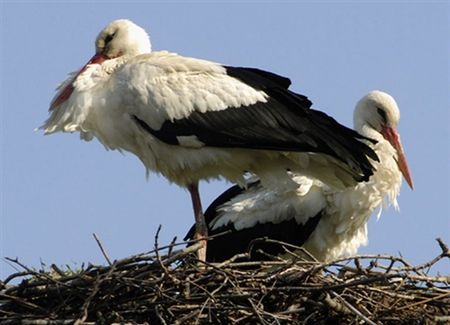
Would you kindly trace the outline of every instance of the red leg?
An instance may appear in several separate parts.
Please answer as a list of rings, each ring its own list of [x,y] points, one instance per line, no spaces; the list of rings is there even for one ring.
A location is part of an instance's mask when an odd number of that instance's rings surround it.
[[[202,209],[200,197],[198,189],[198,182],[187,185],[191,196],[193,206],[196,225],[196,229],[194,237],[195,239],[199,239],[203,245],[198,251],[198,258],[202,261],[206,261],[206,254],[207,242],[206,238],[208,237],[208,230]]]

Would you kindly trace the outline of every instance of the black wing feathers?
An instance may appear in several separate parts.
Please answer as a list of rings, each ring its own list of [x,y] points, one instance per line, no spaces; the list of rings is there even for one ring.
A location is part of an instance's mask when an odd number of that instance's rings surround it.
[[[286,243],[301,247],[308,239],[317,226],[323,214],[320,213],[311,218],[304,224],[298,224],[294,218],[276,224],[270,223],[258,224],[252,227],[237,231],[232,224],[215,230],[211,235],[219,234],[208,242],[206,260],[212,262],[221,262],[230,258],[237,254],[249,252],[251,260],[266,260],[267,256],[258,252],[259,249],[266,253],[272,255],[278,255],[285,252],[282,245],[263,241],[257,242],[254,240],[266,238]]]
[[[253,227],[244,229],[237,231],[232,223],[214,230],[209,229],[209,236],[213,238],[208,243],[206,260],[210,262],[221,262],[230,258],[237,254],[242,253],[249,252],[251,260],[262,260],[266,259],[266,255],[258,253],[259,249],[271,255],[277,255],[284,252],[282,245],[261,241],[256,243],[254,240],[260,238],[266,238],[288,243],[297,246],[302,246],[316,228],[322,216],[321,212],[314,217],[310,218],[305,224],[300,224],[296,222],[295,218],[278,223],[270,223],[258,224]],[[235,185],[224,192],[217,198],[213,201],[204,214],[208,227],[212,220],[217,217],[217,208],[231,199],[245,191],[245,190]],[[193,239],[195,227],[194,225],[185,236],[184,240]],[[261,182],[257,181],[247,187],[252,187],[257,185]]]
[[[228,75],[235,78],[240,80],[250,86],[256,89],[260,90],[264,90],[269,88],[273,88],[280,87],[284,89],[288,89],[290,87],[291,83],[290,79],[270,72],[254,68],[239,67],[235,67],[225,66]]]
[[[306,97],[288,90],[290,80],[272,73],[256,69],[226,67],[227,73],[256,89],[262,90],[268,95],[267,102],[260,102],[244,107],[230,107],[224,110],[201,113],[196,111],[190,114],[187,118],[171,121],[166,121],[159,130],[152,129],[142,120],[134,116],[138,124],[150,133],[167,144],[179,145],[177,137],[182,136],[195,136],[207,146],[222,147],[235,147],[271,150],[307,152],[314,152],[327,154],[347,164],[358,175],[364,175],[357,181],[366,180],[373,174],[373,168],[367,157],[378,160],[374,151],[359,140],[364,138],[356,132],[340,124],[324,113],[311,109],[311,101]]]

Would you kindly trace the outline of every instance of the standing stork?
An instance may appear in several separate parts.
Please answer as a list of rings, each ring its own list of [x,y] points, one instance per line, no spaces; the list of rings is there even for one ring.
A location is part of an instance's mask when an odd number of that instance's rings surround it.
[[[372,91],[359,101],[354,112],[354,128],[364,136],[377,140],[377,144],[370,144],[381,160],[374,163],[376,170],[367,182],[362,182],[353,187],[340,190],[331,187],[316,179],[296,174],[291,175],[293,180],[298,184],[298,188],[294,190],[288,188],[273,190],[262,187],[258,180],[250,181],[246,190],[236,186],[227,190],[212,203],[205,213],[211,239],[208,243],[207,261],[219,262],[230,258],[236,254],[250,251],[252,259],[263,259],[267,256],[258,252],[259,249],[274,256],[283,252],[282,246],[266,241],[259,242],[253,240],[264,237],[303,247],[319,260],[328,261],[344,256],[355,254],[360,246],[367,243],[367,222],[374,210],[391,204],[398,209],[396,198],[399,193],[403,176],[412,190],[413,183],[397,129],[400,115],[396,102],[389,94],[379,91]],[[192,238],[192,228],[186,238]]]
[[[96,52],[86,65],[63,82],[50,105],[50,116],[41,128],[47,133],[80,131],[82,139],[89,140],[95,137],[108,148],[128,151],[138,156],[147,169],[162,174],[170,181],[188,189],[191,195],[196,223],[195,238],[204,239],[207,235],[198,188],[198,180],[222,177],[243,186],[245,172],[252,172],[260,177],[262,183],[269,187],[275,184],[298,186],[288,175],[288,170],[316,177],[335,187],[344,188],[368,179],[374,171],[369,159],[377,160],[376,153],[360,140],[365,138],[338,123],[324,113],[310,109],[311,103],[306,97],[289,90],[290,80],[272,73],[256,69],[224,66],[213,62],[180,56],[166,51],[152,52],[149,38],[145,30],[128,20],[121,19],[112,22],[100,32],[95,43]],[[204,259],[206,240],[205,248],[199,251],[199,258]]]

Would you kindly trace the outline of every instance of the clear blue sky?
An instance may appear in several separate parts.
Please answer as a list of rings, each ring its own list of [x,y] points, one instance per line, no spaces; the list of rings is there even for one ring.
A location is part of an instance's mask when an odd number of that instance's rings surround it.
[[[386,209],[378,223],[374,217],[369,226],[369,245],[361,249],[361,253],[401,254],[412,263],[421,263],[440,252],[434,238],[441,237],[450,244],[450,177],[449,14],[449,6],[447,2],[319,2],[206,2],[80,2],[74,3],[2,1],[0,7],[1,86],[0,235],[0,256],[18,257],[26,265],[38,267],[41,262],[76,266],[84,262],[105,263],[92,235],[97,232],[112,259],[151,250],[157,226],[162,223],[161,243],[168,243],[175,235],[181,239],[193,221],[188,192],[154,175],[146,181],[144,168],[135,156],[106,150],[96,141],[80,142],[78,134],[56,134],[49,137],[34,131],[48,116],[47,109],[57,84],[66,78],[67,73],[81,67],[93,54],[96,34],[113,19],[128,18],[145,28],[150,34],[154,50],[170,50],[184,55],[207,59],[230,65],[258,67],[290,77],[295,91],[307,95],[314,103],[314,107],[330,114],[343,124],[351,126],[355,102],[370,90],[379,89],[389,92],[397,99],[402,115],[399,128],[416,186],[414,193],[404,183],[399,200],[401,213]],[[204,208],[229,185],[223,182],[201,183]],[[6,262],[0,261],[0,279],[15,271]],[[441,271],[450,269],[448,263],[440,266]]]

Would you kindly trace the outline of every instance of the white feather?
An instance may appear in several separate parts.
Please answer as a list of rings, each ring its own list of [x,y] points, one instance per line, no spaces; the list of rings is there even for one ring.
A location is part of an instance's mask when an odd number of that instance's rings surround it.
[[[220,177],[239,183],[243,181],[243,173],[248,170],[258,175],[266,186],[271,187],[289,183],[292,190],[297,187],[285,170],[291,170],[314,176],[320,176],[331,185],[342,188],[355,182],[349,173],[339,174],[335,171],[346,170],[345,166],[332,157],[308,153],[292,153],[272,151],[225,148],[203,147],[200,141],[194,143],[192,138],[184,138],[178,146],[165,144],[137,126],[131,116],[136,116],[155,130],[159,130],[164,122],[188,117],[192,112],[220,111],[226,109],[237,109],[260,102],[267,102],[267,94],[251,87],[235,78],[228,76],[224,67],[216,63],[203,60],[183,57],[173,53],[164,51],[143,54],[131,57],[125,55],[99,64],[91,64],[75,79],[73,92],[69,98],[57,108],[51,111],[51,115],[41,128],[48,134],[59,131],[68,132],[80,131],[82,139],[89,140],[96,136],[107,148],[129,151],[139,157],[148,170],[159,173],[182,187],[201,179],[212,179]]]
[[[217,215],[209,226],[214,230],[232,223],[237,231],[254,226],[259,223],[271,223],[275,224],[294,218],[300,224],[305,224],[307,220],[321,212],[323,216],[316,228],[303,246],[319,260],[328,261],[341,257],[355,254],[360,246],[367,244],[367,221],[374,211],[379,209],[377,217],[381,215],[382,208],[391,205],[398,207],[396,198],[399,193],[402,180],[402,176],[397,164],[397,152],[392,146],[382,135],[367,124],[370,110],[373,118],[375,106],[365,108],[366,100],[357,105],[355,123],[360,128],[356,129],[363,135],[378,141],[375,145],[370,144],[379,157],[379,162],[372,161],[376,171],[369,181],[341,190],[337,190],[313,178],[295,174],[291,174],[291,180],[297,184],[297,188],[285,187],[280,186],[275,189],[269,190],[261,186],[256,186],[249,189],[217,208]],[[388,99],[387,103],[383,101],[386,111],[396,118],[399,114],[390,111],[399,109]],[[361,107],[364,103],[364,119],[360,119]],[[376,93],[384,100],[383,94]]]

